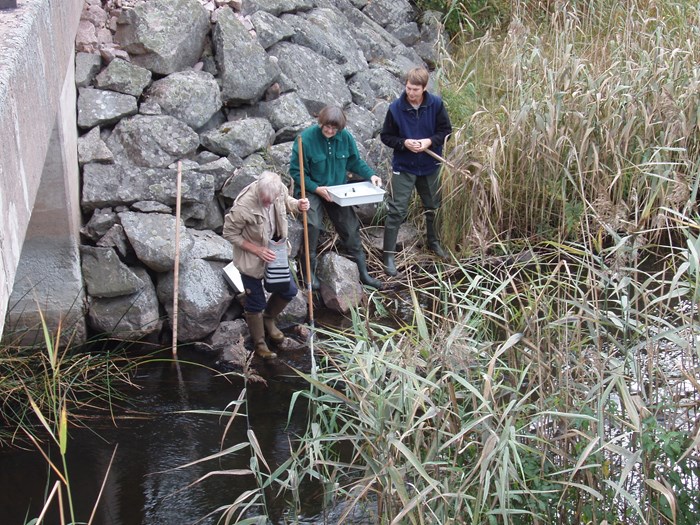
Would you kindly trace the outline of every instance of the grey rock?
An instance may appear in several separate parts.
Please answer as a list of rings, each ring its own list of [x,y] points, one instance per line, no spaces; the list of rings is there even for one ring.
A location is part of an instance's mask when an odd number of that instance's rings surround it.
[[[162,213],[171,214],[173,211],[171,207],[156,201],[149,200],[147,201],[138,201],[131,205],[132,210],[135,211],[145,213]]]
[[[291,42],[308,48],[337,64],[344,77],[348,77],[368,67],[367,61],[357,44],[346,17],[339,11],[335,9],[322,8],[313,10],[302,15],[284,15],[282,19],[296,30]]]
[[[274,169],[272,170],[280,173],[288,173],[289,169],[290,158],[292,150],[293,142],[290,141],[273,145],[268,151],[269,161]]]
[[[196,129],[197,133],[202,133],[216,128],[224,123],[228,120],[223,109],[214,114],[204,125]]]
[[[166,115],[149,116],[145,115],[137,115],[130,118],[123,119],[119,122],[107,142],[108,146],[115,156],[121,162],[143,167],[166,167],[175,161],[194,153],[199,145],[199,135],[183,122],[173,117]]]
[[[195,258],[229,263],[233,257],[233,248],[231,244],[213,231],[201,230],[189,230],[189,233],[195,243],[189,253],[190,258]]]
[[[249,331],[245,320],[241,319],[237,319],[230,321],[223,321],[210,336],[206,341],[212,351],[220,353],[223,361],[240,366],[244,365],[245,361],[248,356],[248,351],[242,347],[245,340],[249,336]],[[233,349],[237,346],[238,352]]]
[[[200,165],[204,165],[209,163],[214,162],[221,158],[220,156],[214,153],[207,150],[203,150],[196,155],[195,159]]]
[[[381,68],[370,68],[370,69],[359,72],[348,81],[348,86],[352,94],[352,98],[354,103],[370,111],[374,109],[378,103],[382,101],[391,102],[403,92],[404,84],[394,75],[385,69]]]
[[[176,219],[173,215],[152,213],[121,212],[119,218],[129,241],[140,261],[148,267],[157,272],[166,272],[173,269],[175,261],[176,251],[175,239],[176,233],[175,229]],[[184,225],[180,222],[179,246],[180,260],[184,259],[193,246],[193,242]]]
[[[263,118],[250,118],[237,121],[229,121],[215,129],[206,132],[201,135],[201,142],[204,147],[220,155],[226,155],[235,154],[243,158],[257,151],[265,150],[272,142],[274,137],[274,130],[268,120]]]
[[[420,41],[413,45],[412,49],[430,69],[435,68],[437,64],[438,54],[435,42],[426,42]]]
[[[134,96],[138,98],[151,81],[152,74],[149,70],[122,59],[116,58],[103,70],[95,77],[97,88],[110,90]]]
[[[75,81],[76,87],[87,87],[92,83],[102,66],[102,60],[100,55],[96,54],[81,52],[77,52],[75,58]]]
[[[138,4],[132,9],[122,10],[118,22],[115,39],[130,55],[134,63],[146,68],[156,74],[165,75],[191,67],[199,61],[205,46],[206,38],[210,28],[209,14],[197,0],[150,0]]]
[[[294,12],[308,10],[313,7],[313,0],[243,0],[241,9],[242,15],[250,15],[258,11],[264,11],[276,16],[289,12]]]
[[[177,190],[177,175],[176,170],[150,168],[138,168],[114,165],[89,164],[84,166],[83,175],[83,188],[81,205],[85,211],[104,207],[128,206],[139,201],[155,200],[172,207],[176,204]],[[214,196],[214,177],[194,171],[186,171],[181,174],[181,199],[183,203],[192,202],[207,204]]]
[[[392,159],[393,151],[385,146],[381,141],[379,136],[378,136],[364,143],[364,147],[365,153],[362,158],[373,168],[378,176],[386,183],[387,180],[392,171],[391,163]]]
[[[222,97],[224,101],[233,105],[238,105],[259,100],[265,92],[268,86],[272,84],[279,75],[280,71],[278,67],[258,41],[253,39],[248,31],[230,8],[223,8],[213,32],[213,41],[215,52],[215,57],[220,76]]]
[[[351,100],[351,94],[346,85],[342,69],[337,64],[305,47],[287,42],[280,42],[272,47],[268,52],[273,56],[277,57],[280,68],[289,80],[296,88],[298,94],[312,115],[317,115],[323,107],[330,104],[345,107]]]
[[[222,101],[218,83],[212,74],[202,71],[183,71],[174,73],[153,83],[146,93],[148,100],[158,104],[164,114],[172,116],[184,122],[195,130],[203,126],[222,108]]]
[[[356,9],[344,10],[344,13],[350,22],[348,28],[353,33],[355,40],[362,51],[367,62],[371,65],[382,65],[385,61],[389,61],[394,57],[396,48],[403,45],[399,40],[388,32],[379,24],[362,12]]]
[[[207,209],[206,205],[198,203],[186,203],[181,206],[181,217],[183,221],[187,221],[191,219],[202,220],[206,217]]]
[[[383,122],[378,120],[372,112],[356,104],[352,104],[345,109],[347,120],[347,127],[358,143],[363,144],[371,139],[380,132]]]
[[[175,169],[173,170],[181,169],[182,171],[193,170],[197,170],[200,165],[195,160],[189,159],[183,159],[172,163],[167,167],[170,169]]]
[[[384,27],[391,26],[397,27],[414,19],[414,12],[409,0],[374,0],[365,6],[362,12],[375,22]]]
[[[90,88],[79,88],[78,104],[78,126],[84,129],[92,128],[97,126],[113,124],[117,122],[121,119],[137,113],[137,100],[134,96],[109,91]]]
[[[200,173],[213,176],[214,180],[214,185],[215,191],[220,191],[225,181],[233,175],[236,169],[227,157],[216,157],[216,160],[205,164],[201,164],[197,169]]]
[[[110,163],[114,163],[114,158],[112,153],[107,146],[105,142],[101,139],[99,127],[95,127],[86,134],[78,138],[78,160],[80,166],[91,162]]]
[[[350,309],[359,305],[364,295],[364,291],[359,281],[359,272],[355,263],[344,257],[334,252],[328,252],[319,258],[317,270],[318,278],[321,284],[320,292],[325,306],[332,310],[343,313],[348,313]]]
[[[95,330],[99,332],[108,333],[113,337],[134,340],[142,339],[150,335],[159,333],[164,325],[160,315],[159,305],[155,288],[145,269],[141,268],[133,268],[134,273],[144,282],[144,287],[134,294],[113,298],[103,298],[93,297],[89,299],[88,310],[88,324]]]
[[[290,141],[294,139],[299,133],[313,122],[313,118],[309,113],[304,103],[296,92],[285,94],[274,100],[260,103],[260,108],[263,115],[271,124],[275,131],[275,143]]]
[[[234,294],[224,279],[222,270],[226,263],[190,258],[185,258],[182,262],[179,271],[178,302],[178,342],[188,342],[201,340],[215,331],[218,326],[223,314],[234,299]],[[157,294],[171,320],[173,317],[173,273],[169,272],[158,276]]]
[[[96,242],[97,246],[102,247],[111,248],[115,250],[122,259],[127,259],[133,254],[133,250],[132,250],[125,233],[121,224],[115,224]]]
[[[162,115],[163,113],[162,109],[159,104],[153,101],[148,100],[144,100],[139,106],[139,113],[143,115]]]
[[[258,41],[263,48],[267,49],[276,43],[282,40],[289,40],[294,34],[294,29],[288,24],[281,19],[265,11],[257,11],[250,16],[256,31]]]
[[[109,231],[112,226],[118,223],[118,218],[115,212],[111,208],[99,209],[100,208],[94,210],[89,220],[81,229],[81,234],[94,242],[96,241]]]
[[[114,297],[132,294],[138,292],[146,285],[134,272],[121,261],[113,249],[102,247],[93,247],[84,245],[80,247],[82,272],[89,296],[97,297]]]
[[[203,219],[189,219],[185,221],[186,227],[196,230],[209,230],[221,233],[223,228],[224,220],[222,209],[219,203],[220,198],[215,198],[206,206]]]
[[[395,27],[389,26],[387,29],[390,33],[400,40],[405,46],[410,46],[416,43],[420,37],[420,32],[417,23],[412,21],[410,22],[402,23]]]
[[[232,202],[236,198],[243,188],[255,181],[258,178],[261,171],[258,167],[252,166],[239,168],[235,173],[234,176],[228,179],[225,183],[220,192],[221,196],[230,199]]]

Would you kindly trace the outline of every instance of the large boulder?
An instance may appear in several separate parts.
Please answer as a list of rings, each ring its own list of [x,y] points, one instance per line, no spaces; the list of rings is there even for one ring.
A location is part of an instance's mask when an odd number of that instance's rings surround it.
[[[107,141],[107,145],[114,155],[119,161],[141,167],[156,168],[166,168],[175,161],[193,154],[199,145],[199,137],[197,133],[182,121],[167,115],[137,115],[130,118],[122,119],[117,125]]]
[[[276,43],[282,40],[286,40],[292,37],[295,31],[294,28],[279,18],[265,11],[257,11],[249,17],[255,29],[258,41],[263,48],[267,49]]]
[[[342,313],[348,313],[350,309],[358,306],[364,296],[364,292],[359,280],[359,271],[356,264],[348,259],[334,252],[328,252],[319,258],[317,269],[317,275],[321,285],[320,293],[325,306],[332,310]]]
[[[148,69],[154,73],[164,75],[190,68],[200,60],[210,28],[209,14],[198,0],[150,0],[138,4],[132,9],[123,10],[118,20],[115,39],[130,55],[134,63]]]
[[[108,66],[97,75],[95,80],[98,88],[110,90],[134,96],[139,97],[151,80],[152,74],[149,70],[131,63],[125,60],[117,58],[110,62]]]
[[[280,42],[272,47],[268,52],[273,56],[277,57],[279,66],[290,84],[297,92],[311,114],[316,116],[323,107],[330,104],[345,107],[352,99],[350,92],[346,84],[342,68],[335,63],[306,47],[287,42]]]
[[[88,324],[94,330],[100,333],[107,333],[116,338],[136,340],[159,334],[163,326],[163,322],[160,315],[160,309],[155,287],[146,270],[136,266],[132,271],[144,284],[143,288],[133,294],[110,298],[89,297],[88,304]]]
[[[83,188],[81,204],[84,211],[89,211],[98,208],[114,207],[124,205],[130,205],[136,202],[154,200],[172,207],[176,204],[177,194],[177,173],[176,169],[140,168],[130,167],[116,164],[110,165],[93,163],[83,166]],[[181,201],[185,203],[198,203],[206,205],[214,198],[214,188],[215,180],[213,176],[195,171],[181,171]]]
[[[223,278],[223,269],[226,263],[187,258],[182,261],[179,271],[178,288],[178,342],[189,342],[201,340],[215,331],[219,325],[222,316],[236,296]],[[173,317],[174,277],[173,271],[159,275],[157,289],[158,297],[165,308],[172,322]]]
[[[138,110],[137,99],[133,96],[106,90],[102,90],[90,88],[79,88],[78,105],[78,115],[77,122],[79,127],[85,129],[90,129],[97,126],[114,124],[118,122],[123,118],[136,114]]]
[[[292,140],[302,131],[312,123],[314,119],[309,113],[304,103],[296,92],[290,92],[270,101],[260,103],[260,108],[261,112],[271,124],[275,131],[274,143],[284,142]]]
[[[222,107],[222,99],[218,83],[212,74],[202,71],[184,71],[174,73],[154,82],[146,92],[146,96],[149,101],[158,104],[164,114],[177,118],[192,128],[197,129],[205,125]]]
[[[215,51],[215,58],[222,84],[222,97],[224,101],[233,105],[255,102],[260,99],[267,89],[276,79],[280,75],[280,70],[257,40],[253,39],[248,31],[230,8],[224,8],[219,15],[213,33],[213,40]]]
[[[314,4],[313,0],[242,0],[241,5],[241,12],[245,15],[249,15],[259,11],[264,11],[276,16],[289,12],[294,12],[308,10],[312,8]]]
[[[348,86],[352,94],[352,99],[354,103],[362,107],[371,111],[381,102],[391,102],[402,93],[404,86],[401,80],[385,69],[381,68],[372,68],[370,69],[361,71],[354,75],[348,82]]]
[[[191,249],[194,243],[183,224],[179,223],[179,248],[175,244],[176,232],[176,218],[171,215],[155,213],[122,212],[118,215],[125,232],[138,258],[144,265],[157,272],[166,272],[173,269],[178,250],[180,258],[184,258]]]
[[[86,285],[88,294],[93,297],[114,297],[133,294],[142,289],[146,284],[134,272],[121,261],[113,249],[87,246],[81,246],[81,264],[83,277]]]
[[[360,71],[368,68],[368,64],[353,35],[347,18],[338,10],[324,8],[315,10],[299,15],[286,15],[282,17],[283,21],[296,30],[290,41],[308,48],[337,64],[344,77],[348,77]]]
[[[268,120],[263,118],[248,118],[236,121],[229,121],[214,129],[201,134],[201,144],[211,151],[220,155],[226,156],[234,154],[242,158],[246,157],[257,151],[263,151],[274,141],[274,129]]]

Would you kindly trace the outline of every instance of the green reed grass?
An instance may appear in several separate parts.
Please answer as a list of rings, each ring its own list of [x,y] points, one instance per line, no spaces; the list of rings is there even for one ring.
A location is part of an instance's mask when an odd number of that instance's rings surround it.
[[[696,314],[681,313],[680,304],[693,295],[697,281],[686,262],[691,250],[671,249],[659,267],[645,267],[645,247],[623,242],[601,254],[591,253],[584,244],[545,244],[532,247],[532,256],[525,264],[514,258],[492,265],[472,261],[409,275],[410,285],[404,299],[415,311],[398,329],[371,322],[370,312],[358,312],[352,330],[325,332],[318,346],[321,364],[316,380],[305,376],[312,388],[306,393],[314,405],[313,418],[296,454],[293,479],[320,479],[329,499],[344,499],[354,504],[371,502],[379,523],[630,523],[690,523],[699,510],[700,461],[692,446],[700,440],[696,424],[700,393],[697,383],[685,380],[699,372],[696,338],[700,329]],[[685,373],[681,373],[673,359],[681,357]],[[673,400],[680,396],[686,399],[686,409]]]
[[[78,523],[73,502],[73,492],[67,462],[67,454],[70,441],[70,425],[81,425],[81,414],[86,410],[111,409],[113,401],[121,398],[117,388],[130,383],[127,362],[115,352],[108,355],[91,355],[73,347],[70,328],[66,331],[60,322],[54,332],[50,331],[40,311],[43,339],[30,347],[24,346],[22,333],[15,340],[11,333],[6,334],[0,347],[0,393],[3,400],[0,415],[4,432],[0,436],[0,446],[25,446],[29,442],[42,454],[55,480],[47,490],[46,502],[38,517],[31,519],[27,524],[36,525],[41,524],[52,505],[56,507],[61,525]],[[94,510],[87,523],[92,523],[95,514]],[[99,495],[94,507],[99,503]]]
[[[590,234],[606,237],[609,229],[630,233],[645,230],[657,236],[670,222],[668,209],[686,213],[697,190],[698,152],[697,129],[700,97],[697,42],[700,11],[693,3],[668,1],[623,3],[602,0],[595,2],[557,3],[545,19],[524,8],[525,2],[517,2],[506,34],[489,33],[442,61],[440,80],[449,108],[474,107],[469,120],[460,119],[447,156],[458,169],[444,168],[445,196],[443,236],[450,247],[465,254],[493,240],[543,239],[580,239]],[[465,228],[453,228],[452,217],[459,217]],[[474,174],[466,185],[464,171]]]

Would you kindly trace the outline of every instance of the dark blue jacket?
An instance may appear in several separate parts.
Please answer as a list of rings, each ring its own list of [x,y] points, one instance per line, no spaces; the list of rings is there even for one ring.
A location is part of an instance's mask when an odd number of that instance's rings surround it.
[[[438,161],[426,153],[414,153],[404,147],[405,139],[421,139],[430,138],[432,142],[431,150],[441,156],[444,142],[446,138],[452,131],[452,126],[442,99],[425,91],[422,104],[418,109],[414,109],[407,100],[405,92],[391,104],[387,112],[380,137],[383,143],[394,150],[392,165],[393,170],[406,172],[419,176],[432,174],[441,165]]]

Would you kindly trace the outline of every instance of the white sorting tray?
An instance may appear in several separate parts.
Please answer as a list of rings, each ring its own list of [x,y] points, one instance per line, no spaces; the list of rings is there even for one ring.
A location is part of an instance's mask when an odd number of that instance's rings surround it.
[[[333,202],[343,207],[364,204],[380,202],[384,199],[385,190],[375,186],[369,181],[354,183],[328,187],[328,190],[331,195]]]

